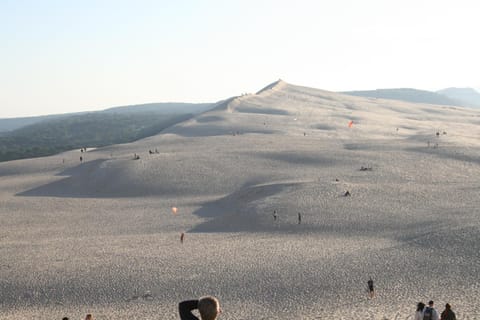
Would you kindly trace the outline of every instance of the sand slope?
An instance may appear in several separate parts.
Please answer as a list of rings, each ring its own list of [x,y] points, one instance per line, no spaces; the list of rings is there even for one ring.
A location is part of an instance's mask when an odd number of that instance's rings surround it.
[[[81,154],[78,150],[50,157],[0,163],[0,318],[24,319],[79,318],[92,311],[99,319],[177,319],[177,302],[209,293],[220,297],[224,311],[222,319],[412,319],[416,301],[434,299],[441,310],[445,302],[451,303],[459,319],[480,319],[478,272],[480,268],[479,196],[480,112],[458,107],[412,104],[397,101],[354,97],[277,81],[257,93],[222,101],[212,110],[141,141],[97,149]],[[372,275],[379,292],[375,300],[366,300],[366,281]],[[184,245],[179,242],[180,232],[187,232]],[[277,221],[272,220],[273,209],[279,213]],[[178,207],[178,214],[172,214],[171,206]],[[351,197],[342,196],[347,189]],[[303,218],[298,225],[298,212]]]

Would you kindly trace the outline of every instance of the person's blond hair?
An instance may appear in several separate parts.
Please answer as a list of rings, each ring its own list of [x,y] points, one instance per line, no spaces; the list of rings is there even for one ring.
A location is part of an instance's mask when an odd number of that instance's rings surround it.
[[[219,301],[214,297],[210,296],[206,296],[201,298],[200,298],[198,302],[198,309],[202,320],[215,320],[220,312],[220,308]]]

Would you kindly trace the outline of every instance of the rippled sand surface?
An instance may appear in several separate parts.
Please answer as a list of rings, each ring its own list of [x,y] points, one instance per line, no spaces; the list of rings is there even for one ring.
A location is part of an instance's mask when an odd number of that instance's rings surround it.
[[[258,93],[220,102],[216,109],[168,129],[156,136],[132,143],[91,150],[83,154],[84,162],[79,163],[79,150],[49,157],[0,163],[0,319],[80,319],[90,312],[98,319],[178,319],[177,302],[209,294],[220,298],[225,319],[412,319],[417,301],[435,300],[439,312],[448,301],[459,319],[480,319],[479,288],[480,254],[480,147],[480,112],[468,109],[353,97],[277,82]],[[372,276],[378,293],[373,300],[367,299],[367,281]],[[180,243],[180,233],[185,232],[185,241]],[[147,154],[157,147],[159,154]],[[140,160],[133,160],[134,153],[140,155]]]

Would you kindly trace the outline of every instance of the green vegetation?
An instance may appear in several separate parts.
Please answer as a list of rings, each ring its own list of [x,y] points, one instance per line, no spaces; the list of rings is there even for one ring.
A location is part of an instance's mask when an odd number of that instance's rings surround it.
[[[0,161],[4,161],[52,155],[65,151],[85,147],[100,147],[108,145],[130,142],[156,134],[168,127],[191,118],[193,114],[169,114],[154,112],[119,113],[115,112],[95,112],[69,116],[40,122],[0,135]]]

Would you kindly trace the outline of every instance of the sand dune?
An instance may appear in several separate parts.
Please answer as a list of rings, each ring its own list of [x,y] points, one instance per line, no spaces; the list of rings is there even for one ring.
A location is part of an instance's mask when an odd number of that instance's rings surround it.
[[[49,157],[0,163],[0,319],[24,319],[79,318],[90,311],[100,319],[178,319],[177,302],[209,293],[218,296],[223,305],[222,319],[412,319],[416,302],[434,299],[440,308],[449,301],[460,319],[480,319],[478,272],[480,268],[479,200],[480,112],[460,107],[428,105],[349,96],[277,81],[255,94],[226,99],[212,110],[169,128],[161,134],[132,143],[101,148],[83,153],[73,151]],[[379,291],[374,301],[366,298],[366,282],[371,275]],[[180,232],[187,232],[184,245],[179,242]],[[172,214],[171,206],[178,207],[178,214]],[[278,220],[273,221],[273,210],[277,210]],[[298,212],[303,218],[298,225]],[[343,196],[348,189],[352,196]]]

